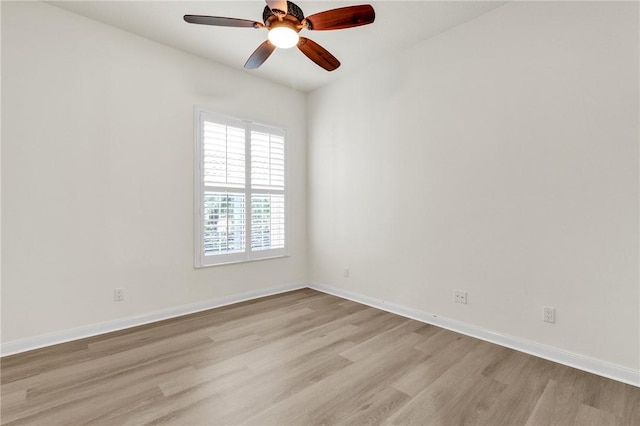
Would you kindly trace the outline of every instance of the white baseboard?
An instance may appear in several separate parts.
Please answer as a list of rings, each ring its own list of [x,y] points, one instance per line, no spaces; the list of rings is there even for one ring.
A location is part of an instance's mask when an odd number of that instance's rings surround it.
[[[6,356],[80,339],[168,319],[228,305],[308,287],[306,282],[299,282],[290,284],[242,293],[208,300],[201,302],[173,307],[144,314],[86,326],[9,342],[0,345],[0,356]]]
[[[640,387],[640,371],[635,370],[512,336],[502,334],[470,324],[429,313],[334,287],[314,282],[300,282],[237,294],[186,305],[179,306],[116,320],[5,343],[0,346],[0,356],[6,356],[93,336],[172,318],[263,297],[308,287],[326,293],[367,305],[422,322],[430,324],[526,353],[628,384]]]
[[[307,287],[323,292],[370,306],[422,322],[434,325],[509,348],[611,379],[632,385],[640,387],[640,371],[635,370],[545,345],[516,337],[502,334],[467,323],[442,317],[437,315],[395,304],[371,297],[311,281]]]

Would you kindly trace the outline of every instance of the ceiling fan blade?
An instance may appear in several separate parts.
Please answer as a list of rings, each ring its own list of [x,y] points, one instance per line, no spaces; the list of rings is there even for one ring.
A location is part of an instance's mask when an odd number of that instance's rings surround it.
[[[340,62],[334,56],[321,46],[308,38],[300,37],[298,45],[299,50],[315,63],[328,71],[332,71],[340,66]]]
[[[331,30],[349,28],[369,24],[375,21],[375,11],[371,5],[357,5],[329,10],[312,15],[306,18],[308,25],[308,29],[313,30]]]
[[[189,23],[206,25],[230,27],[243,27],[258,28],[264,26],[261,23],[254,21],[242,19],[223,17],[212,16],[196,15],[185,15],[184,20]]]
[[[271,54],[272,54],[276,47],[268,40],[266,40],[256,49],[248,59],[243,68],[250,69],[255,69],[261,66]]]
[[[288,7],[287,0],[266,0],[266,2],[268,6],[272,11],[277,10],[283,12],[286,16],[288,9]]]

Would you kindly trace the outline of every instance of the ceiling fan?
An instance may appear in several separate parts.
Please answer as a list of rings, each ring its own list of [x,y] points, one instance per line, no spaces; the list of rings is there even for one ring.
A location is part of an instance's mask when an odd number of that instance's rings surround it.
[[[290,48],[295,46],[310,59],[318,65],[328,71],[332,71],[340,66],[340,62],[330,53],[320,45],[305,37],[300,37],[298,33],[303,29],[314,30],[332,30],[350,28],[370,24],[375,20],[375,12],[371,5],[350,6],[328,10],[305,17],[302,10],[294,2],[283,0],[266,0],[267,5],[263,12],[263,23],[244,19],[199,15],[185,15],[184,19],[187,23],[206,25],[230,27],[265,28],[269,31],[267,40],[262,43],[252,54],[243,67],[249,69],[255,69],[262,65],[277,47],[282,48]]]

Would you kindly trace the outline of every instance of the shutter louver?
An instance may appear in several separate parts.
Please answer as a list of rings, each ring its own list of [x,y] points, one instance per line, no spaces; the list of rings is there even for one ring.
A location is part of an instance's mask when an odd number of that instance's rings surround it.
[[[251,228],[252,232],[251,237],[252,250],[259,250],[285,248],[285,212],[284,195],[272,194],[257,194],[253,193],[251,199]]]
[[[251,172],[252,186],[255,188],[267,188],[271,187],[284,188],[284,182],[285,178],[284,171],[285,160],[284,151],[284,137],[277,135],[255,131],[251,131]]]
[[[204,144],[203,148],[204,166],[204,181],[205,185],[217,185],[224,184],[239,187],[243,187],[245,183],[245,131],[244,129],[211,122],[205,121],[204,126]]]
[[[224,253],[241,252],[245,250],[245,195],[241,193],[211,192],[206,191],[204,195],[204,249],[205,255],[220,254]]]

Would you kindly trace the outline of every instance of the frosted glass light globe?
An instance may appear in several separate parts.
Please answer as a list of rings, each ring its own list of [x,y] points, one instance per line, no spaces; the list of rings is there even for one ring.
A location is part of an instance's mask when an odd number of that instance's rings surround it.
[[[274,45],[279,48],[290,48],[296,45],[299,40],[299,36],[297,32],[291,28],[287,26],[279,26],[269,30],[268,37],[269,41]]]

